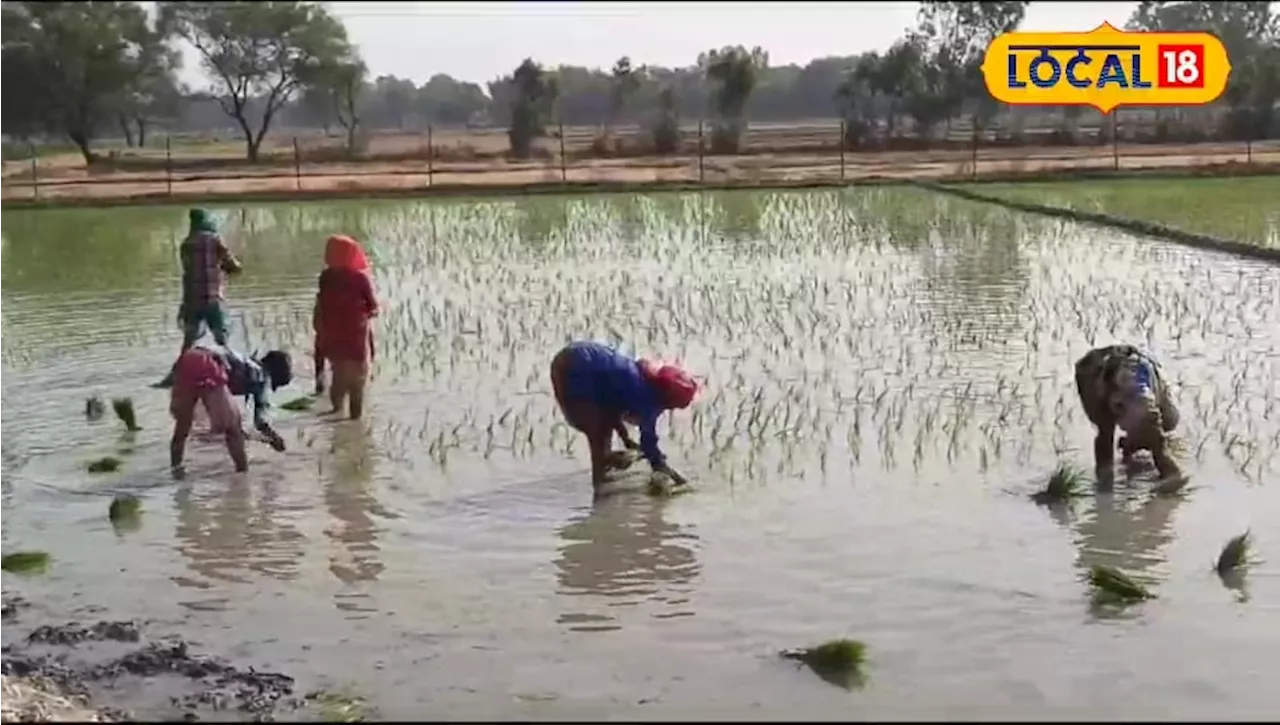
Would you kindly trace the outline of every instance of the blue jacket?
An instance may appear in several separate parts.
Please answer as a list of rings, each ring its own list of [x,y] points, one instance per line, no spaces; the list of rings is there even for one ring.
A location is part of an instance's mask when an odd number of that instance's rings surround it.
[[[600,342],[571,342],[565,349],[568,356],[566,379],[568,397],[572,400],[589,401],[607,410],[636,417],[640,430],[640,441],[642,452],[651,465],[658,467],[665,465],[665,458],[658,446],[656,423],[664,408],[657,393],[640,372],[636,360]]]

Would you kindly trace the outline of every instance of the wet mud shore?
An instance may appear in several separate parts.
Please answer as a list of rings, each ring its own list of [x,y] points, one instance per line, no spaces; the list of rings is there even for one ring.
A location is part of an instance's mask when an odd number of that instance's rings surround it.
[[[143,622],[107,620],[91,622],[36,623],[45,616],[36,613],[22,597],[5,593],[3,601],[4,638],[2,664],[4,704],[3,722],[16,722],[203,720],[273,721],[281,714],[305,708],[308,698],[297,694],[295,680],[286,674],[239,667],[222,659],[198,653],[191,644],[178,637],[152,636]]]

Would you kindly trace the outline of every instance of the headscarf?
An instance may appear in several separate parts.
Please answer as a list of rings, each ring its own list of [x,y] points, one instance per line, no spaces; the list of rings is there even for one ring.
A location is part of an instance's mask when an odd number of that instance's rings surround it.
[[[343,235],[333,235],[328,238],[325,250],[325,265],[331,268],[343,268],[361,272],[368,272],[370,267],[369,262],[360,244],[349,236]]]
[[[689,406],[697,393],[698,385],[687,372],[675,365],[669,364],[661,365],[650,360],[642,359],[637,364],[643,376],[658,390],[666,409],[683,409]]]
[[[217,233],[216,225],[212,218],[207,211],[201,208],[193,208],[189,210],[189,221],[190,225],[189,234],[193,235],[200,232],[207,233]]]

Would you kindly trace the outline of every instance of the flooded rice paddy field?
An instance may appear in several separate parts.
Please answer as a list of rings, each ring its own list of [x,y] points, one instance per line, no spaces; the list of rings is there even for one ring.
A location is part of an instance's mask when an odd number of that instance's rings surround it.
[[[292,350],[301,375],[276,401],[309,391],[310,311],[325,235],[340,230],[369,241],[383,310],[371,402],[364,422],[334,421],[317,412],[275,414],[291,449],[281,456],[257,445],[249,474],[237,477],[219,444],[193,441],[186,481],[168,478],[166,393],[150,388],[177,351],[175,245],[186,213],[180,208],[12,213],[5,218],[3,253],[3,547],[48,550],[55,560],[48,574],[4,583],[52,609],[142,618],[223,657],[292,674],[308,686],[359,692],[381,717],[652,718],[1174,717],[1267,718],[1280,706],[1274,650],[1280,645],[1280,535],[1280,277],[1274,267],[902,188],[469,201],[303,204],[216,209],[246,272],[228,285],[235,345]],[[624,492],[592,506],[585,446],[562,425],[549,393],[548,361],[564,341],[588,336],[683,361],[707,383],[702,398],[660,425],[665,450],[698,490],[671,500]],[[1119,340],[1149,347],[1175,382],[1191,488],[1178,497],[1154,497],[1142,476],[1051,511],[1027,500],[1060,460],[1090,468],[1092,431],[1076,401],[1071,365],[1088,347]],[[777,657],[778,650],[848,635],[868,644],[868,683],[848,693]],[[1160,598],[1116,611],[1093,607],[1081,575],[1091,564],[1115,564],[1151,586]],[[1232,589],[1211,570],[1223,542],[1252,527],[1259,559]],[[84,421],[85,397],[133,395],[143,431],[129,435],[116,420]],[[125,490],[143,498],[142,529],[117,535],[105,515],[110,495]],[[90,476],[85,462],[110,453],[126,458],[120,473]]]
[[[993,184],[981,186],[982,191],[1004,199],[1045,204],[1156,222],[1184,230],[1264,247],[1280,248],[1280,175],[1238,178],[1122,179],[1076,183]]]

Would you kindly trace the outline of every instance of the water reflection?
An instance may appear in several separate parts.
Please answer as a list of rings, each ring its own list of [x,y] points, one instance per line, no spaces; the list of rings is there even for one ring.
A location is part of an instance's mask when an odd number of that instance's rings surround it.
[[[645,601],[664,603],[666,611],[652,615],[661,618],[692,615],[687,597],[701,571],[694,547],[697,537],[691,531],[665,520],[664,511],[668,501],[642,494],[630,495],[623,494],[604,498],[563,526],[558,533],[563,543],[555,563],[558,570],[559,594],[604,598],[604,607],[636,606]],[[616,616],[598,612],[580,611],[563,613],[558,621],[574,631],[608,631],[622,628]]]
[[[1133,575],[1138,582],[1150,586],[1157,583],[1168,546],[1174,538],[1173,517],[1185,495],[1161,496],[1135,491],[1126,496],[1122,490],[1097,490],[1094,497],[1095,505],[1092,515],[1079,521],[1076,526],[1078,554],[1077,566],[1084,573],[1096,566],[1108,566]],[[1095,607],[1094,614],[1102,614]]]
[[[245,584],[250,580],[239,573],[244,569],[285,581],[297,578],[305,537],[292,525],[278,521],[281,512],[278,498],[280,481],[263,479],[252,472],[212,480],[188,481],[178,487],[174,500],[177,513],[176,538],[179,551],[186,557],[189,569],[204,578]],[[199,579],[178,578],[178,584],[207,589],[208,583]]]
[[[329,571],[340,581],[348,586],[376,580],[383,570],[377,538],[380,529],[373,516],[387,517],[387,512],[381,507],[372,490],[376,454],[369,425],[362,421],[344,421],[334,426],[331,452],[333,457],[323,466],[324,484],[323,496],[326,509],[332,519],[324,531],[334,545],[329,562]],[[363,595],[339,594],[336,603],[339,609],[349,610],[357,607],[355,599],[363,599]]]
[[[1157,567],[1165,561],[1164,550],[1175,536],[1171,525],[1173,516],[1184,496],[1145,496],[1140,500],[1125,500],[1115,492],[1098,491],[1095,496],[1096,505],[1092,516],[1077,524],[1078,543],[1080,548],[1079,564],[1084,568],[1099,565],[1115,567],[1129,572],[1154,574]]]
[[[960,345],[980,344],[984,341],[1003,341],[1026,317],[1026,296],[1029,285],[1030,268],[1025,251],[1025,232],[1015,217],[1002,211],[962,214],[955,210],[937,218],[937,227],[928,232],[937,238],[920,252],[928,299],[934,311],[948,320],[946,328],[954,343]]]

